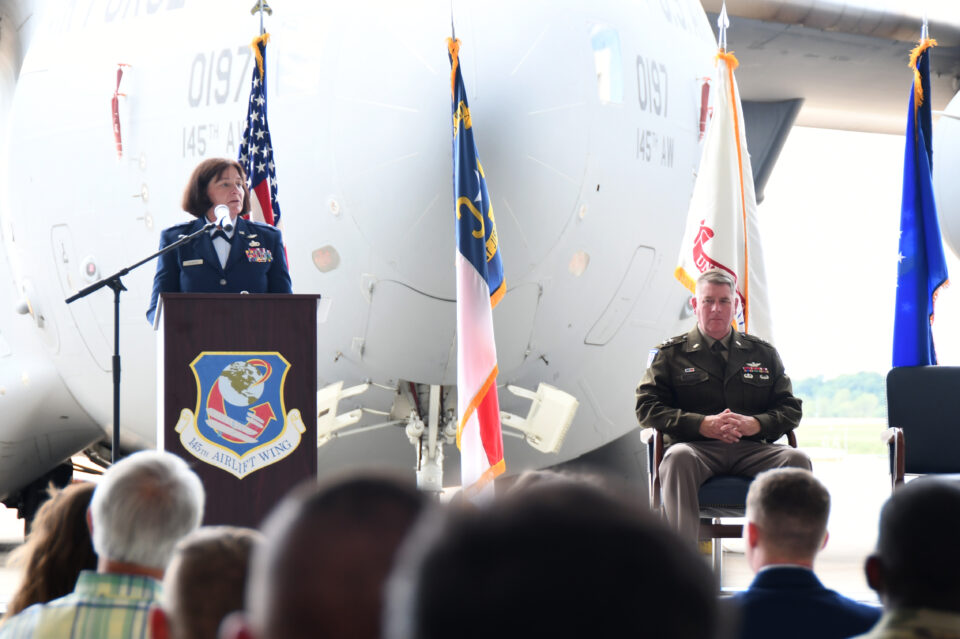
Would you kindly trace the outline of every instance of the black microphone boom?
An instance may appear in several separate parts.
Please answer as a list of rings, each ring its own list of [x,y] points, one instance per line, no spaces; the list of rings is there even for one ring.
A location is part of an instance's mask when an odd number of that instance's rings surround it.
[[[196,238],[215,227],[216,223],[210,222],[199,229],[188,235],[181,236],[178,240],[160,249],[151,255],[131,265],[120,270],[108,277],[93,283],[66,299],[65,303],[69,304],[102,288],[109,287],[114,291],[114,350],[111,362],[113,377],[113,417],[112,440],[112,462],[120,461],[120,377],[121,365],[119,341],[120,337],[120,317],[119,308],[121,291],[127,290],[120,278],[143,264],[152,260],[165,253],[172,251]],[[223,206],[227,215],[227,220],[232,230],[233,224],[229,220],[229,208]]]

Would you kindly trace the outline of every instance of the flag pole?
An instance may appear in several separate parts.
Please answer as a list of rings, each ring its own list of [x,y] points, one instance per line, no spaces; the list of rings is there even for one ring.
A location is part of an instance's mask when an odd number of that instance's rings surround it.
[[[250,11],[251,15],[259,13],[260,23],[259,35],[262,36],[265,34],[264,19],[264,12],[271,16],[273,12],[266,0],[257,0],[256,2]]]
[[[270,34],[261,26],[260,34],[251,44],[255,58],[255,64],[252,71],[250,95],[247,108],[246,123],[243,130],[238,151],[238,160],[247,176],[252,208],[249,219],[280,228],[281,216],[277,193],[277,183],[274,151],[267,121],[267,88],[266,49]],[[263,13],[273,15],[267,0],[257,0],[250,13],[260,12],[261,25],[263,21]]]
[[[727,45],[727,30],[730,24],[726,8],[725,0],[724,1],[717,21],[718,29],[718,46],[721,51],[726,51]]]

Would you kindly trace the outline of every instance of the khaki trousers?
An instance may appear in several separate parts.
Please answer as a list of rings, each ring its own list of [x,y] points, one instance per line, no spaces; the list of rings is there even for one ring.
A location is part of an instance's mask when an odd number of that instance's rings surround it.
[[[765,470],[783,467],[796,467],[812,470],[810,458],[801,451],[788,446],[743,440],[732,444],[714,440],[671,444],[667,449],[660,467],[661,489],[665,514],[668,522],[678,530],[682,536],[694,543],[698,540],[699,522],[698,489],[705,481],[714,475],[723,474],[754,476]]]

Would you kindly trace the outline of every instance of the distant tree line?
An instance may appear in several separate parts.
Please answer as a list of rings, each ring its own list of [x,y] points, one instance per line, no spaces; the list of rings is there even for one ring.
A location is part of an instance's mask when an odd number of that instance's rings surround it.
[[[872,417],[882,418],[886,416],[885,376],[878,373],[870,372],[859,372],[826,379],[822,375],[793,381],[794,394],[803,400],[803,413],[805,417]]]

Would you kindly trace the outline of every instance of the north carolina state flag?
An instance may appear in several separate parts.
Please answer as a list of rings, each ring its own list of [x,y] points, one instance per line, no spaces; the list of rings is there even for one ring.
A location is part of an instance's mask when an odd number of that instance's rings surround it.
[[[451,67],[453,146],[453,178],[456,221],[457,327],[457,372],[459,421],[457,443],[460,450],[462,488],[468,496],[491,493],[493,478],[505,471],[496,379],[498,372],[491,310],[505,293],[505,283],[493,209],[473,135],[472,121],[458,58],[460,40],[448,39]]]

